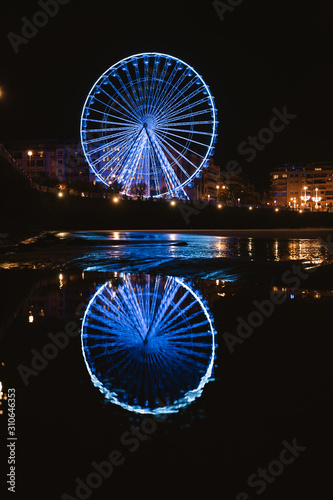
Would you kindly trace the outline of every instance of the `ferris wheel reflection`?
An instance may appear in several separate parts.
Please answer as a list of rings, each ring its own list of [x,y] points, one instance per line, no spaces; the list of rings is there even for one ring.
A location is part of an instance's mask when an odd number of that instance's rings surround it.
[[[88,304],[82,324],[82,349],[85,362],[93,384],[104,394],[107,400],[130,411],[141,413],[161,414],[175,412],[189,404],[200,396],[205,385],[212,377],[215,355],[215,333],[212,317],[207,304],[198,291],[194,289],[191,283],[178,278],[123,273],[122,277],[112,279],[99,288]]]

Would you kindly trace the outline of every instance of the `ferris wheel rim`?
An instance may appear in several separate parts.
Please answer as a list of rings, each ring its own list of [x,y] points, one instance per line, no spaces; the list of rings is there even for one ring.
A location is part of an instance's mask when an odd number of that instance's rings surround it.
[[[206,150],[204,156],[198,155],[201,159],[199,164],[194,171],[185,181],[181,183],[175,188],[162,193],[153,195],[154,198],[159,198],[170,195],[173,196],[182,190],[196,178],[207,164],[209,159],[213,156],[214,146],[217,139],[217,128],[218,124],[217,115],[214,98],[208,86],[201,75],[196,71],[194,67],[187,63],[183,60],[175,56],[161,52],[140,52],[126,57],[115,63],[105,70],[103,74],[97,79],[90,89],[83,106],[81,115],[80,126],[80,135],[82,147],[86,161],[96,176],[102,183],[107,185],[105,181],[97,169],[92,166],[88,152],[84,140],[83,134],[87,132],[83,129],[83,125],[85,118],[85,112],[89,101],[94,95],[94,90],[101,85],[113,70],[120,68],[124,65],[132,61],[142,59],[146,57],[159,58],[163,58],[166,60],[172,60],[181,65],[188,71],[193,72],[195,78],[197,78],[207,94],[206,100],[209,102],[209,109],[204,112],[210,112],[212,120],[209,122],[212,125],[211,132],[206,134],[211,136],[209,143],[203,145]],[[192,145],[195,141],[179,136],[182,140],[188,142]],[[179,154],[178,149],[171,147]],[[196,135],[203,132],[195,131]],[[177,144],[177,140],[172,141]],[[159,135],[159,129],[157,135]],[[129,194],[126,192],[123,194]]]

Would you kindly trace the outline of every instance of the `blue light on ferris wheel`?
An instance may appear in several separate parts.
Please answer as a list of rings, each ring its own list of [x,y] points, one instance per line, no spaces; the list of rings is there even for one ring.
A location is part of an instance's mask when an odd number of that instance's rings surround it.
[[[94,84],[88,95],[83,108],[81,120],[81,142],[86,159],[97,179],[108,186],[116,182],[123,194],[132,195],[134,187],[138,184],[145,184],[145,196],[186,196],[185,188],[197,175],[202,169],[206,161],[212,154],[217,135],[217,113],[213,97],[208,87],[200,75],[189,65],[175,57],[158,53],[142,53],[123,59],[109,68]]]
[[[128,410],[140,413],[162,414],[176,412],[185,407],[200,396],[206,383],[211,380],[215,357],[215,331],[212,317],[207,302],[203,300],[202,295],[187,282],[178,278],[123,273],[122,277],[109,281],[99,288],[91,300],[85,313],[82,325],[82,349],[85,362],[93,384],[97,387],[107,400]]]

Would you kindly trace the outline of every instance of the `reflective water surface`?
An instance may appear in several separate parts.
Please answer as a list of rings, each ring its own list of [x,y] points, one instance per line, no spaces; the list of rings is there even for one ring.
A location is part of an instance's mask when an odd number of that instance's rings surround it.
[[[235,236],[218,236],[205,234],[113,231],[80,231],[76,232],[60,232],[56,234],[58,240],[56,245],[29,250],[3,253],[0,257],[0,269],[52,269],[60,267],[64,269],[80,269],[84,271],[124,271],[173,274],[181,276],[224,279],[226,270],[229,265],[236,266],[247,262],[255,264],[285,262],[296,260],[309,264],[321,264],[327,262],[330,258],[326,248],[314,232],[314,238],[286,238],[282,235],[276,238]],[[230,273],[233,279],[237,278],[237,270],[233,269]]]
[[[279,453],[282,440],[296,441],[305,447],[318,441],[318,431],[329,414],[331,377],[331,313],[333,302],[332,267],[327,249],[317,239],[225,237],[199,235],[92,232],[62,234],[63,243],[55,247],[14,254],[2,253],[0,276],[0,414],[4,411],[8,388],[15,387],[18,401],[17,423],[20,434],[21,485],[32,483],[36,489],[35,473],[38,468],[40,498],[60,498],[66,492],[76,499],[76,478],[85,478],[95,470],[91,464],[104,464],[114,449],[124,457],[124,465],[113,470],[112,477],[93,495],[103,500],[117,488],[119,492],[132,487],[131,494],[137,494],[137,486],[150,473],[159,484],[168,484],[172,476],[175,492],[189,478],[197,490],[197,478],[203,478],[205,493],[208,482],[217,477],[214,489],[222,486],[227,498],[236,498],[244,481],[260,465],[274,459],[272,442]],[[74,237],[84,240],[90,238],[89,244],[68,243]],[[272,297],[282,297],[273,303]]]

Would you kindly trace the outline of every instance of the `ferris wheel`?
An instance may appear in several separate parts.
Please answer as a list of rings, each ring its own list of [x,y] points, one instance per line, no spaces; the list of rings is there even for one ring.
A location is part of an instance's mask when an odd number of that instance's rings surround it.
[[[141,53],[124,59],[110,67],[94,84],[88,95],[83,108],[81,119],[81,142],[86,159],[97,180],[108,186],[117,186],[121,193],[131,196],[139,193],[146,197],[156,197],[167,196],[188,197],[187,190],[193,188],[194,179],[201,176],[202,169],[208,166],[209,158],[213,156],[217,135],[217,120],[214,100],[207,85],[202,78],[193,68],[177,58],[159,53]]]
[[[207,305],[198,291],[193,290],[190,284],[177,278],[123,273],[122,277],[109,281],[99,288],[91,300],[85,313],[82,325],[82,349],[85,362],[93,384],[104,394],[107,400],[135,413],[149,413],[158,414],[175,412],[186,406],[201,394],[204,386],[211,378],[215,355],[215,346],[213,320]]]

